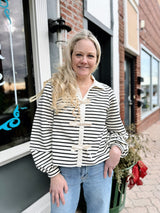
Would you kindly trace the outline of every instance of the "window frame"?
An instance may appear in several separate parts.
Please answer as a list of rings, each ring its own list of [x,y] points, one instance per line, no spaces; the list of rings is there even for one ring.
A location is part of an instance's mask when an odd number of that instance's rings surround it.
[[[85,18],[93,22],[94,23],[106,32],[112,36],[113,36],[113,4],[111,0],[109,0],[110,2],[110,28],[104,24],[99,20],[95,17],[94,16],[94,15],[89,12],[88,11],[87,4],[87,0],[84,0],[84,18]]]
[[[152,94],[151,101],[152,107],[153,109],[157,107],[158,105],[159,107],[159,94],[160,96],[159,92],[158,87],[159,89],[159,75],[160,61],[159,61],[154,57],[152,57],[152,70],[153,72],[154,63],[153,65],[154,61],[158,64],[155,64],[157,69],[156,72],[157,70],[157,77],[156,75],[157,79],[157,104],[156,102],[157,106],[153,106],[153,95],[154,87],[153,80],[154,82],[153,76],[154,78],[153,73],[152,71],[152,77],[151,75],[152,79],[152,86],[151,84],[152,88],[152,92],[151,90]]]
[[[43,82],[50,78],[51,76],[50,62],[49,47],[48,26],[47,5],[47,1],[41,0],[29,0],[29,5],[31,24],[31,36],[32,40],[33,62],[34,70],[35,86],[35,90],[37,94],[43,87]],[[7,149],[2,151],[0,151],[0,166],[2,166],[30,154],[29,145],[29,141],[24,143]]]
[[[141,120],[145,119],[147,117],[160,108],[160,98],[158,98],[158,102],[158,106],[154,107],[152,105],[152,98],[153,92],[152,94],[153,89],[152,80],[152,67],[153,59],[155,59],[158,63],[158,97],[160,96],[160,59],[155,56],[151,51],[142,44],[141,45],[141,52],[144,51],[149,55],[150,55],[150,83],[151,87],[150,91],[151,89],[150,94],[150,110],[146,112],[142,112],[142,107],[141,110]],[[142,58],[141,59],[142,61]]]

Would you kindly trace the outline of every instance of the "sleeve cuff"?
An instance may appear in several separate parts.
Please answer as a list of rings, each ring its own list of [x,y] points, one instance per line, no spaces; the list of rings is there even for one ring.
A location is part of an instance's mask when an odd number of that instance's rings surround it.
[[[123,158],[127,156],[128,152],[128,144],[122,145],[119,143],[115,141],[116,142],[114,142],[110,145],[110,149],[112,146],[117,146],[121,151],[121,158]],[[124,146],[125,146],[125,147],[124,148]]]
[[[48,177],[50,178],[55,176],[60,173],[59,167],[51,167],[53,168],[49,171],[48,172]]]

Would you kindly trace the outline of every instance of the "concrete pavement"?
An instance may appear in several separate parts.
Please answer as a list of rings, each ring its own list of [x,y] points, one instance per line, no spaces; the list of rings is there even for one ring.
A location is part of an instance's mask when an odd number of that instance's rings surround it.
[[[147,145],[150,150],[151,151],[147,153],[147,157],[143,157],[142,161],[145,163],[148,168],[147,175],[143,180],[142,178],[143,184],[142,186],[134,186],[131,190],[127,189],[126,196],[125,208],[120,212],[123,213],[160,213],[160,121],[158,121],[146,130],[143,132],[148,136],[149,140],[147,144]]]

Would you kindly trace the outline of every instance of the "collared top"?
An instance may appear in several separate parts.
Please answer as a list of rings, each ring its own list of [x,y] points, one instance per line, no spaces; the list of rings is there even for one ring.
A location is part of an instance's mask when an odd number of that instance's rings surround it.
[[[49,177],[53,177],[59,173],[59,166],[70,167],[78,167],[95,165],[104,161],[109,158],[109,153],[111,146],[115,145],[119,147],[122,153],[121,157],[126,157],[128,150],[128,146],[126,140],[128,136],[126,132],[120,117],[118,105],[113,90],[108,86],[95,80],[94,82],[83,99],[79,88],[77,91],[77,96],[79,100],[79,111],[80,115],[76,118],[73,113],[73,107],[66,107],[56,115],[51,107],[52,103],[52,87],[51,83],[47,83],[38,104],[33,123],[30,144],[30,149],[37,168],[47,173]]]

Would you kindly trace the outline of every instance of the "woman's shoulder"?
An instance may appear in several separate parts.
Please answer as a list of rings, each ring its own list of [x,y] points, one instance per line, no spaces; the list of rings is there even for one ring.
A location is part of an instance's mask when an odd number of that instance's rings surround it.
[[[51,92],[53,89],[52,79],[50,79],[46,81],[43,83],[43,88],[44,92],[48,92],[46,91]]]
[[[33,96],[31,97],[30,97],[29,101],[32,102],[33,102],[39,99],[42,100],[45,98],[43,97],[51,97],[52,91],[53,90],[52,81],[50,78],[49,80],[48,80],[43,83],[43,88],[39,91],[41,92],[39,92]]]
[[[100,87],[103,88],[104,93],[103,91],[104,95],[107,95],[110,99],[115,98],[116,98],[115,92],[114,92],[113,88],[105,83],[99,82]]]
[[[41,98],[39,99],[42,100],[48,98],[50,99],[52,96],[52,94],[53,88],[51,79],[48,80],[43,83],[43,87],[41,91],[40,92],[39,94],[38,92],[37,98]]]
[[[110,86],[105,83],[104,83],[97,81],[100,87],[106,91],[106,92],[110,92],[113,93],[113,89],[110,87],[112,86]]]

